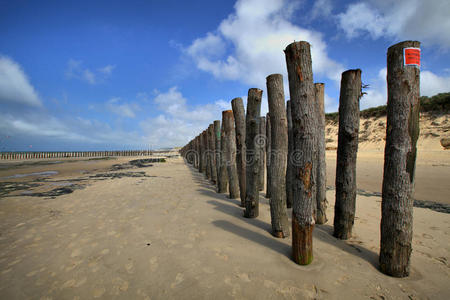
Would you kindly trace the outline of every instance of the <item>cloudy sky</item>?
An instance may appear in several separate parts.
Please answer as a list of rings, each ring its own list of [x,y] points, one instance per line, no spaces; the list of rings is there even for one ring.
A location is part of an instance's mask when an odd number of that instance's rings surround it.
[[[361,109],[386,103],[386,51],[389,46],[404,40],[411,39],[422,41],[421,95],[430,95],[450,91],[450,6],[449,0],[382,0],[340,1],[324,0],[310,1],[254,0],[220,1],[14,1],[0,0],[0,151],[22,151],[130,149],[141,149],[182,146],[214,120],[220,118],[222,110],[230,109],[230,100],[236,97],[246,97],[249,87],[262,88],[266,96],[265,77],[273,73],[282,73],[285,77],[286,99],[288,95],[284,49],[292,41],[307,40],[312,46],[314,82],[325,82],[327,112],[337,111],[340,75],[345,69],[362,68],[363,83],[370,85],[361,101]],[[262,104],[262,113],[267,112],[267,99]]]

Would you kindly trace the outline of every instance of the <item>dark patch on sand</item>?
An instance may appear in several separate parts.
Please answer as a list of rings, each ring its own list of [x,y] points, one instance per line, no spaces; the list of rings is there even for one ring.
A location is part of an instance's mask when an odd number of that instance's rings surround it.
[[[148,167],[152,167],[154,165],[151,163],[157,163],[166,162],[165,158],[151,158],[147,159],[140,159],[132,160],[126,163],[122,164],[115,164],[109,169],[112,171],[140,168]]]
[[[427,208],[438,212],[450,214],[450,206],[449,204],[445,204],[433,202],[431,201],[419,200],[415,199],[414,202],[414,206],[416,207]]]
[[[0,196],[2,196],[6,195],[15,191],[27,190],[36,187],[40,186],[39,185],[38,183],[22,182],[0,182]]]
[[[78,189],[82,189],[86,186],[82,185],[78,185],[74,184],[74,185],[56,188],[49,191],[43,192],[29,193],[25,193],[21,194],[24,196],[39,197],[48,197],[55,198],[55,197],[63,195],[72,193],[74,190]]]
[[[116,173],[101,173],[89,176],[89,178],[100,179],[100,180],[107,179],[111,179],[129,177],[157,177],[155,176],[150,176],[145,174],[145,172],[120,172]]]

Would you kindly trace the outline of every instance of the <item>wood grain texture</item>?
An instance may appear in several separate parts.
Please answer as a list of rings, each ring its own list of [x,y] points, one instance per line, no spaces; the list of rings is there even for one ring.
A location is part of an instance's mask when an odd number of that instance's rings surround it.
[[[380,255],[379,259],[381,272],[396,277],[404,277],[410,274],[410,258],[412,250],[413,201],[415,165],[417,150],[416,145],[419,134],[420,86],[420,69],[414,66],[405,66],[403,62],[403,49],[409,47],[420,48],[420,41],[405,41],[392,46],[388,49],[387,58],[387,79],[388,87],[387,120],[384,171],[382,194],[382,210]]]
[[[256,218],[259,214],[259,181],[260,159],[260,153],[255,140],[260,131],[260,114],[261,106],[262,90],[255,88],[251,88],[248,92],[246,119],[246,193],[244,217],[251,218]]]
[[[361,70],[357,69],[355,70],[348,70],[342,73],[339,106],[339,118],[338,143],[335,184],[336,188],[335,199],[334,236],[340,239],[347,239],[351,237],[355,214],[356,196],[356,166],[358,146],[359,124],[359,100],[361,96]]]

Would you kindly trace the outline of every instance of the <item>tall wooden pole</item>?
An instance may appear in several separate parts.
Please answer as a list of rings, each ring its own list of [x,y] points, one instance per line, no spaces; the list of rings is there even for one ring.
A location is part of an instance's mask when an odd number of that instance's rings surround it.
[[[259,133],[262,90],[255,88],[251,88],[248,92],[246,119],[246,193],[244,217],[251,218],[256,218],[259,214],[259,180],[260,158],[260,152],[256,143],[256,138]]]
[[[225,133],[224,122],[223,111],[222,114],[222,123],[220,135],[221,140],[220,143],[220,164],[219,168],[218,187],[218,193],[226,193],[228,190],[228,185],[227,162],[225,154],[226,150],[226,144]]]
[[[206,169],[206,173],[205,171],[206,178],[210,180],[211,178],[211,156],[209,132],[208,127],[205,131],[205,137],[204,141],[205,145],[205,153]]]
[[[201,138],[199,134],[196,138],[196,144],[197,160],[197,164],[196,166],[199,172],[200,172],[201,168],[201,142],[200,140]]]
[[[266,115],[266,135],[267,139],[266,146],[266,198],[270,199],[271,197],[271,186],[269,183],[271,180],[271,172],[270,168],[271,160],[271,130],[270,115],[268,112]]]
[[[315,176],[317,144],[315,139],[316,131],[316,106],[314,91],[311,56],[309,43],[302,41],[289,44],[285,50],[289,82],[289,87],[291,99],[291,113],[293,122],[294,148],[293,158],[294,162],[293,172],[295,176],[293,179],[294,193],[292,223],[292,238],[293,258],[296,263],[306,265],[312,262],[313,257],[312,238],[315,221],[313,215],[316,204],[315,202],[316,188]]]
[[[229,189],[229,197],[232,199],[239,197],[239,183],[236,165],[236,148],[235,133],[233,112],[232,110],[222,111],[222,117],[224,126],[225,142],[226,145],[224,154],[226,158],[226,164],[228,177]]]
[[[260,154],[260,160],[259,181],[259,191],[263,191],[264,189],[265,172],[266,158],[266,152],[265,154],[267,140],[266,131],[266,120],[265,116],[261,116],[263,117],[260,117],[260,125],[259,138],[257,138],[257,144],[259,148]]]
[[[338,143],[335,184],[336,188],[335,199],[334,232],[334,236],[340,239],[347,239],[351,237],[352,229],[354,223],[356,199],[356,166],[358,146],[359,122],[359,100],[361,96],[361,70],[358,69],[354,70],[349,70],[342,73],[341,86],[339,104],[339,118]]]
[[[317,203],[316,216],[316,224],[324,224],[327,222],[326,211],[327,207],[326,190],[326,162],[325,131],[325,123],[324,100],[324,83],[314,83],[317,112],[317,146],[318,144],[317,153],[317,190],[316,199]]]
[[[201,173],[205,173],[206,169],[206,159],[205,150],[206,152],[205,145],[205,131],[203,131],[200,135],[200,166],[199,170]]]
[[[286,175],[286,196],[287,208],[291,208],[293,201],[293,154],[294,148],[293,133],[293,129],[291,110],[291,102],[292,101],[288,100],[286,105],[287,105],[286,111],[288,128],[288,155]]]
[[[236,159],[237,168],[239,183],[241,206],[244,207],[246,191],[246,166],[245,162],[246,158],[245,149],[245,136],[246,138],[245,129],[245,111],[242,98],[234,98],[231,102],[235,121],[236,137],[236,146],[237,150]]]
[[[389,47],[387,55],[387,82],[388,86],[387,123],[382,199],[381,242],[379,262],[381,271],[386,274],[397,277],[404,277],[409,275],[410,269],[410,257],[412,249],[413,201],[415,165],[417,149],[416,145],[419,134],[420,84],[420,68],[407,64],[413,62],[420,63],[420,41],[405,41]]]
[[[216,161],[215,152],[215,141],[214,124],[210,124],[208,128],[208,134],[209,152],[210,168],[211,180],[215,185],[217,181]]]
[[[217,185],[219,184],[218,181],[219,176],[220,172],[220,147],[220,120],[215,120],[214,123],[214,131],[215,151],[215,155],[216,167],[216,171]]]
[[[268,117],[271,119],[268,122],[271,133],[267,132],[267,136],[271,136],[270,161],[268,171],[271,175],[267,183],[270,188],[271,193],[270,202],[272,233],[275,237],[283,238],[289,236],[289,224],[286,209],[286,173],[288,145],[288,137],[285,102],[283,82],[283,78],[281,74],[271,74],[266,79],[268,96],[269,112]]]

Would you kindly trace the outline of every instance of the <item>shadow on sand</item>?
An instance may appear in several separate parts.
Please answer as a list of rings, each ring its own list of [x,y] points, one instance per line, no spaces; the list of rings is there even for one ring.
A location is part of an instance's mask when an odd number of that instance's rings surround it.
[[[216,226],[222,229],[269,248],[274,251],[291,258],[291,246],[280,241],[271,235],[271,224],[264,222],[257,218],[249,219],[243,217],[243,208],[239,206],[241,201],[235,199],[231,199],[225,194],[220,194],[216,192],[215,186],[210,183],[203,174],[198,172],[198,170],[190,165],[188,166],[194,181],[202,187],[197,190],[201,193],[213,199],[206,202],[213,205],[215,209],[225,214],[238,218],[246,223],[268,232],[267,236],[237,225],[225,220],[218,220],[211,222]],[[314,234],[314,238],[333,246],[356,257],[366,261],[376,269],[379,269],[378,254],[364,247],[360,241],[351,239],[346,241],[337,239],[333,235],[333,227],[327,224],[315,226]],[[263,203],[268,201],[265,198],[261,197],[260,200]],[[291,215],[291,209],[288,209],[288,215]]]

